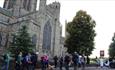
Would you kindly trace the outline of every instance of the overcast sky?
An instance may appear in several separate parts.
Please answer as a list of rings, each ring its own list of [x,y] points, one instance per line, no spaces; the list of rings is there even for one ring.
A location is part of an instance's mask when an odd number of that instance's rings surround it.
[[[94,56],[99,56],[99,51],[101,50],[105,50],[105,56],[107,56],[108,52],[107,53],[108,49],[108,48],[111,42],[111,37],[112,39],[113,34],[115,31],[115,1],[113,0],[47,0],[47,4],[48,4],[54,1],[57,1],[61,3],[60,21],[64,28],[65,20],[69,21],[67,22],[71,21],[76,14],[77,11],[82,10],[87,11],[88,15],[89,13],[91,17],[92,15],[92,17],[96,22],[96,28],[95,28],[97,35],[95,38],[95,48],[96,48],[93,52],[93,56],[96,57]],[[3,0],[0,0],[0,5],[2,8],[3,4]],[[63,31],[63,37],[64,35],[64,29]],[[38,3],[39,5],[39,2]]]

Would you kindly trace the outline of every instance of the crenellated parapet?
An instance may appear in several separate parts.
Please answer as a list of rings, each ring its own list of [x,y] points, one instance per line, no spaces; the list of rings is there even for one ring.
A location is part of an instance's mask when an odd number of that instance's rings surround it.
[[[46,6],[46,11],[50,12],[56,19],[59,19],[60,13],[60,3],[58,2],[54,2]]]

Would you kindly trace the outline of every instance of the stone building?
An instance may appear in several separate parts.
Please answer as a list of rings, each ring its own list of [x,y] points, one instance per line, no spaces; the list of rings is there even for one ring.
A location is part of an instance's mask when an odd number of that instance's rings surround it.
[[[43,55],[41,54],[46,53],[50,56],[56,55],[60,56],[62,54],[60,48],[64,45],[61,43],[62,33],[62,27],[59,20],[60,18],[60,3],[58,2],[54,2],[48,5],[46,4],[46,0],[40,0],[39,5],[39,10],[36,10],[37,4],[37,0],[5,0],[3,8],[0,8],[0,54],[2,54],[8,46],[9,48],[12,41],[12,33],[14,33],[18,31],[22,25],[26,25],[28,27],[28,31],[30,34],[32,38],[32,42],[36,45],[35,51],[40,53],[38,54]]]

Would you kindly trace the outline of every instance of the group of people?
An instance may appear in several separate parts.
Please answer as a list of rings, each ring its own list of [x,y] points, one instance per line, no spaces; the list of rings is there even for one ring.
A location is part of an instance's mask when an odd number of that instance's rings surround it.
[[[57,57],[59,56],[54,56],[53,59],[54,60],[53,63],[55,68],[57,68],[58,65],[60,69],[61,70],[63,70],[62,66],[63,68],[64,66],[66,70],[69,70],[69,67],[73,65],[74,66],[74,70],[78,70],[77,69],[80,64],[82,66],[82,70],[84,70],[85,66],[85,56],[84,55],[80,55],[76,52],[72,54],[66,54],[65,56]],[[35,53],[31,53],[23,54],[21,51],[20,53],[16,55],[14,59],[15,61],[14,66],[15,64],[15,70],[35,70],[38,57],[37,56]],[[44,55],[40,57],[40,63],[42,63],[38,65],[40,65],[42,70],[53,70],[51,66],[54,66],[49,63],[51,63],[48,56],[46,55]],[[9,70],[9,63],[11,59],[9,54],[6,54],[3,56],[4,62],[1,70]]]
[[[57,56],[54,56],[53,60],[54,58],[54,62],[55,68],[56,68],[59,62],[59,66],[60,70],[64,70],[61,68],[64,66],[66,70],[69,70],[69,67],[73,65],[74,66],[74,70],[78,70],[76,69],[80,66],[82,66],[82,70],[84,70],[85,66],[85,61],[86,63],[85,58],[85,56],[84,55],[80,55],[76,52],[72,54],[66,54],[63,58],[62,55],[59,59]]]
[[[109,68],[110,64],[110,63],[109,59],[106,59],[106,60],[102,57],[101,56],[98,60],[97,56],[96,59],[97,67],[100,66],[100,68],[105,68],[103,67]]]
[[[37,60],[37,55],[34,53],[21,54],[23,53],[21,51],[19,54],[15,56],[14,60],[15,60],[14,64],[15,68],[15,70],[35,70],[35,68]],[[1,70],[9,70],[10,66],[9,68],[9,65],[11,58],[8,53],[4,55],[3,58],[4,59],[3,64]]]

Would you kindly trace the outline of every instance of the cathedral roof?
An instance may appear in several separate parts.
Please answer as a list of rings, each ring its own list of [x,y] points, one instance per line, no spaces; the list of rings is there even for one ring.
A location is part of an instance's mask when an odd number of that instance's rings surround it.
[[[1,21],[0,22],[0,26],[1,24],[4,25],[8,25],[8,23]]]
[[[9,11],[5,9],[0,7],[0,13],[9,17],[12,17],[12,12]]]

